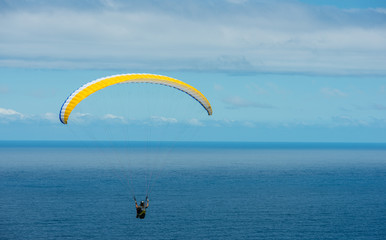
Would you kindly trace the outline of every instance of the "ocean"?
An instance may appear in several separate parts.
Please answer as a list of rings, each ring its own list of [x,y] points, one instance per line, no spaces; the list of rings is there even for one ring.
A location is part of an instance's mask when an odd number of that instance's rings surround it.
[[[310,143],[156,143],[135,142],[131,143],[109,142],[0,142],[0,239],[45,239],[249,239],[386,239],[386,144]],[[150,202],[145,219],[137,219],[133,197],[133,193],[140,202],[148,193]]]

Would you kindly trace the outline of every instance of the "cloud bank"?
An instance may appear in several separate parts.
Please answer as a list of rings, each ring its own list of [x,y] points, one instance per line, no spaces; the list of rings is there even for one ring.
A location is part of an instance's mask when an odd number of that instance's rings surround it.
[[[386,74],[386,12],[383,8],[369,9],[341,9],[323,6],[313,6],[295,1],[220,1],[175,1],[171,0],[127,1],[102,0],[98,1],[4,1],[0,2],[0,67],[54,68],[67,69],[110,69],[167,70],[222,71],[287,72],[327,74],[363,74],[382,75]]]
[[[0,108],[0,121],[3,122],[16,121],[25,119],[25,115],[16,111],[12,109]]]

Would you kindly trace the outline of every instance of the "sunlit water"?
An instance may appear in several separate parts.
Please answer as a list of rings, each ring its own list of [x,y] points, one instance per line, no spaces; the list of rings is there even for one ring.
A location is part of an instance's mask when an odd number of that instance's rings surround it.
[[[77,143],[3,143],[0,148],[0,239],[386,239],[386,149],[385,145],[315,144],[156,144],[136,143],[129,146],[109,144]],[[148,191],[150,198],[150,205],[145,220],[136,219],[132,195],[133,191],[141,201]]]

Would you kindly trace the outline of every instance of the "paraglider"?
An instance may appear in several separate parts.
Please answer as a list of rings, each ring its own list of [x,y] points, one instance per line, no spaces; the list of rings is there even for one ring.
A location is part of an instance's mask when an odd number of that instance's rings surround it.
[[[137,213],[136,218],[144,219],[145,218],[146,210],[149,206],[149,199],[147,195],[146,197],[146,206],[144,201],[141,201],[140,205],[138,205],[136,199],[134,195],[134,197],[135,205]]]
[[[152,74],[124,74],[120,75],[116,75],[98,79],[85,84],[76,90],[71,94],[68,97],[62,105],[59,114],[60,123],[67,124],[71,113],[78,104],[92,94],[107,87],[118,84],[125,83],[145,83],[156,84],[171,87],[185,93],[197,101],[206,111],[208,115],[212,115],[212,109],[210,104],[206,97],[202,93],[192,86],[184,82],[170,77]],[[146,194],[146,203],[142,200],[139,206],[133,193],[137,214],[137,218],[141,219],[145,218],[146,210],[149,206],[149,199]]]

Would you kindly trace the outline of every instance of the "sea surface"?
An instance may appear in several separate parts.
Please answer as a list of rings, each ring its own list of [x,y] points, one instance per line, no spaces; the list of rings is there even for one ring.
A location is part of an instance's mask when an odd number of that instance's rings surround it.
[[[157,143],[135,142],[131,143],[109,142],[0,142],[0,239],[45,239],[226,239],[386,239],[386,144],[310,143]],[[137,219],[133,198],[134,194],[138,201],[143,200],[148,193],[150,204],[144,220]]]

